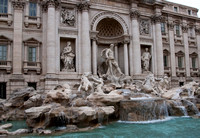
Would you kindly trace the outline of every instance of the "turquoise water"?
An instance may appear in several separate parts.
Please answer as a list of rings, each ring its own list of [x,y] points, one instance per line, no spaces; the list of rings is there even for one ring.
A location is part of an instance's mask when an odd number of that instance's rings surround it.
[[[172,118],[166,121],[159,121],[145,122],[141,123],[141,122],[136,123],[124,122],[119,122],[113,123],[107,126],[104,126],[100,128],[90,131],[86,132],[74,133],[69,133],[58,136],[25,136],[22,138],[200,138],[200,119],[184,118]]]

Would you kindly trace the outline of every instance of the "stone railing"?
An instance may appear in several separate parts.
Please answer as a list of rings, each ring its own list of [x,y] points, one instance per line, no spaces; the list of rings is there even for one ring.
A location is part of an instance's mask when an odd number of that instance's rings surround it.
[[[12,16],[12,14],[2,13],[0,13],[0,22],[8,22],[6,23],[10,26],[11,25],[13,21]]]
[[[186,72],[185,74],[186,71],[185,68],[182,68],[176,67],[176,73],[178,77],[181,76],[185,76]]]
[[[24,21],[25,27],[28,27],[30,25],[28,24],[33,24],[37,26],[38,30],[40,28],[41,24],[41,17],[31,16],[25,16],[25,20]]]
[[[11,64],[13,62],[9,61],[0,61],[0,70],[6,70],[7,73],[11,73],[11,67],[12,69]]]
[[[192,77],[198,77],[199,75],[199,69],[197,68],[190,68],[190,72]]]
[[[23,68],[24,73],[27,74],[29,70],[30,71],[36,71],[37,74],[40,74],[41,72],[41,62],[34,62],[24,61]]]

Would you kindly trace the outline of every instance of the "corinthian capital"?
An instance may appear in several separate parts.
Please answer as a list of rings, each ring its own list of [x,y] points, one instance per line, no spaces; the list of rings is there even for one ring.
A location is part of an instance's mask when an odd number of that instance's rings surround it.
[[[138,19],[140,16],[140,12],[137,10],[132,10],[131,9],[130,14],[131,19]]]
[[[182,28],[183,33],[188,33],[188,26],[187,25],[183,25]]]
[[[43,11],[47,11],[48,7],[53,7],[58,8],[60,4],[60,0],[47,0],[43,1],[42,5]]]
[[[80,11],[86,11],[84,10],[88,11],[90,7],[90,3],[87,1],[83,1],[77,5],[77,6]]]
[[[25,1],[23,0],[13,0],[12,2],[14,10],[15,9],[19,9],[23,10],[24,9]]]
[[[163,20],[165,20],[163,19],[165,18],[160,15],[154,15],[150,18],[152,18],[152,22],[155,23],[159,23]]]

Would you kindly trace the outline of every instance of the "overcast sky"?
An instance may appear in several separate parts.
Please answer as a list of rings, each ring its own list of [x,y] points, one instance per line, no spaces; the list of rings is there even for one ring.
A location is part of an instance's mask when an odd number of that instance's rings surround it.
[[[200,9],[200,0],[166,0],[168,1],[181,4],[189,6],[194,7],[198,9]],[[199,10],[198,15],[200,18],[200,12]]]

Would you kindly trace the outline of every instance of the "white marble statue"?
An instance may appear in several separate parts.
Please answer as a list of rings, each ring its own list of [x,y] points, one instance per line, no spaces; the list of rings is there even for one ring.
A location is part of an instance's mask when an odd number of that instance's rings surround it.
[[[167,79],[169,79],[167,75],[163,76],[165,77],[159,79],[159,81],[157,85],[157,87],[159,91],[159,93],[163,93],[162,94],[166,92],[167,92],[167,91],[169,88],[169,80]]]
[[[81,82],[79,88],[78,87],[78,92],[80,92],[82,90],[86,92],[88,92],[93,89],[93,85],[92,84],[89,80],[88,77],[90,74],[88,73],[84,73],[81,78]]]
[[[122,75],[124,73],[122,73],[120,68],[119,67],[118,63],[117,62],[114,58],[114,51],[113,53],[114,44],[110,44],[110,48],[103,49],[101,53],[102,54],[100,55],[106,59],[106,63],[108,67],[106,74],[106,75],[110,76],[109,75],[113,76],[117,76],[118,77]]]
[[[75,55],[73,51],[71,46],[71,42],[69,40],[66,45],[61,54],[61,59],[64,65],[64,69],[63,67],[62,71],[70,71],[68,72],[72,71],[75,71],[75,67],[74,62]]]
[[[145,48],[145,52],[143,52],[141,59],[142,59],[143,65],[143,70],[144,72],[149,71],[150,63],[151,55],[149,51],[148,53],[148,48]]]

